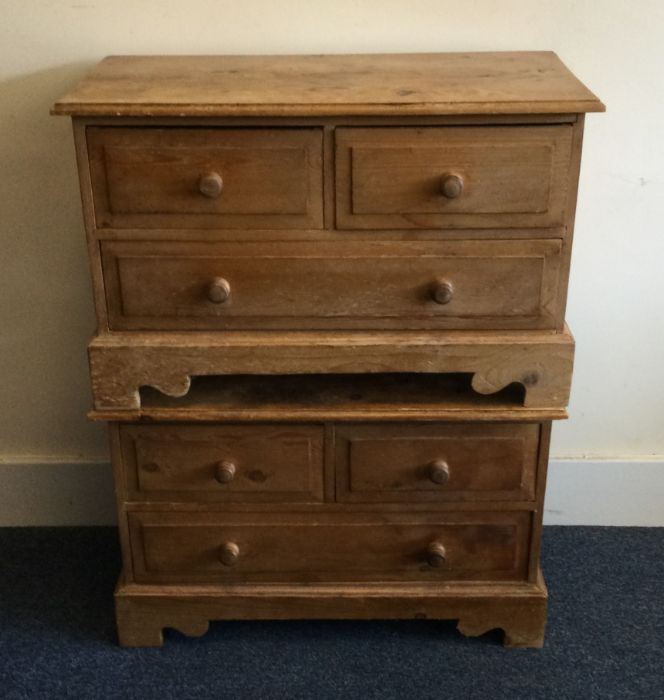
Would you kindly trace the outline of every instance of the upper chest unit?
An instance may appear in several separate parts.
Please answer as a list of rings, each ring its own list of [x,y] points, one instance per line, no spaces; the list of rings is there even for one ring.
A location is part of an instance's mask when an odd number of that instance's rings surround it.
[[[86,223],[92,259],[100,330],[365,329],[562,329],[585,112],[603,110],[603,105],[550,52],[510,53],[319,56],[109,57],[54,107],[54,113],[73,115]]]

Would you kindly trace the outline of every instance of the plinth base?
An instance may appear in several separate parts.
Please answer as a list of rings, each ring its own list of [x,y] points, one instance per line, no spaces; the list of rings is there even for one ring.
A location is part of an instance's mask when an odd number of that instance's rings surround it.
[[[478,636],[498,627],[504,631],[504,645],[510,647],[543,647],[548,593],[540,572],[537,583],[493,583],[408,584],[250,585],[217,587],[171,586],[153,586],[119,583],[115,594],[117,625],[120,645],[126,647],[157,647],[163,645],[163,628],[173,628],[187,635],[198,636],[207,632],[210,620],[332,619],[458,619],[458,630],[466,636]]]

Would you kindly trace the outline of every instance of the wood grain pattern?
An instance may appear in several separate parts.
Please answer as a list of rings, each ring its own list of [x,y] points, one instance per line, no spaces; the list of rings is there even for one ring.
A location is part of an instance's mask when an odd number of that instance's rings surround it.
[[[108,241],[101,243],[110,329],[173,330],[265,328],[293,329],[398,328],[554,328],[561,322],[557,308],[561,242],[555,239],[526,241],[367,242],[267,243],[197,243]],[[228,292],[220,301],[209,296],[214,280],[222,280]],[[454,291],[443,301],[434,292],[443,282]]]
[[[421,228],[555,226],[563,222],[569,175],[572,129],[569,125],[550,126],[425,127],[417,128],[362,129],[342,128],[336,129],[337,223],[338,228]],[[459,184],[454,196],[445,196],[445,183],[453,180]]]
[[[116,228],[319,228],[323,226],[322,203],[322,134],[320,129],[272,129],[118,128],[88,127],[87,136],[96,226]]]
[[[530,514],[526,511],[429,514],[418,513],[416,517],[402,514],[384,514],[377,518],[362,514],[339,516],[322,512],[314,517],[293,513],[288,515],[263,513],[258,521],[252,514],[194,513],[135,511],[128,515],[136,582],[146,583],[223,583],[391,580],[524,580],[527,573]],[[434,541],[444,542],[447,553],[447,564],[441,567],[431,567],[427,561],[427,548]],[[237,562],[230,566],[219,560],[219,548],[233,542],[239,550]]]
[[[95,410],[131,410],[140,408],[139,387],[150,386],[170,396],[185,396],[189,390],[192,376],[239,374],[279,374],[419,372],[465,372],[473,374],[472,388],[482,394],[491,394],[516,381],[525,387],[524,406],[528,408],[564,409],[568,401],[575,343],[567,328],[562,334],[540,331],[500,333],[494,331],[384,332],[240,332],[214,333],[120,332],[94,337],[88,347]]]
[[[603,111],[604,106],[564,65],[553,52],[488,52],[480,53],[399,54],[304,56],[112,56],[105,59],[69,93],[58,100],[52,110],[54,114],[140,116],[235,116],[239,115],[286,116],[346,114],[350,115],[513,114]]]
[[[412,423],[386,425],[382,424],[338,425],[335,429],[335,471],[337,482],[337,500],[347,502],[437,502],[451,500],[529,500],[533,498],[539,441],[539,426],[535,424],[435,424],[424,426]],[[448,477],[442,482],[434,480],[433,464],[443,462]]]
[[[120,427],[121,454],[127,500],[221,502],[315,502],[323,500],[323,432],[321,427],[302,425],[279,425],[271,426],[227,424],[211,426],[189,425],[138,425]],[[226,481],[220,481],[218,472],[222,462],[232,467]]]

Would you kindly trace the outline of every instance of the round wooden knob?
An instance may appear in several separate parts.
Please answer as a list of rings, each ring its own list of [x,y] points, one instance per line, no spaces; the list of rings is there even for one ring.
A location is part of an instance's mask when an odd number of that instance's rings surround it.
[[[226,566],[232,566],[237,563],[240,552],[238,545],[233,542],[225,542],[219,549],[219,558],[222,564]]]
[[[223,181],[221,176],[215,172],[210,172],[201,176],[198,183],[198,188],[201,194],[210,198],[216,198],[220,196],[223,188]]]
[[[236,472],[236,467],[234,463],[228,460],[222,460],[216,465],[215,478],[220,484],[226,484],[230,482],[234,479]]]
[[[231,290],[229,282],[225,279],[220,277],[215,277],[209,285],[207,289],[207,297],[209,301],[216,304],[220,304],[226,302],[230,295]]]
[[[434,460],[429,467],[429,477],[432,482],[441,485],[447,484],[450,475],[449,472],[449,465],[443,460]]]
[[[448,304],[453,298],[454,294],[454,288],[451,282],[443,279],[439,279],[432,285],[431,292],[431,296],[434,301],[439,304],[442,305]]]
[[[439,568],[445,566],[446,562],[446,551],[444,545],[439,542],[432,542],[427,549],[427,561],[429,565],[434,568]]]
[[[460,175],[449,173],[442,176],[441,181],[441,191],[444,196],[450,199],[458,198],[462,194],[464,187],[464,180]]]

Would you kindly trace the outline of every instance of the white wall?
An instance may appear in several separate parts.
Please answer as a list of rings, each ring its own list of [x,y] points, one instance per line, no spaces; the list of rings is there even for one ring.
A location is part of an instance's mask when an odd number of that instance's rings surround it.
[[[2,400],[0,421],[0,511],[10,512],[3,483],[25,492],[31,476],[61,467],[62,507],[44,504],[49,516],[15,515],[13,522],[87,520],[84,511],[68,511],[66,494],[71,486],[81,498],[96,492],[92,480],[82,493],[75,466],[108,459],[104,429],[84,419],[90,403],[85,346],[94,325],[69,121],[48,116],[49,105],[103,55],[115,53],[273,53],[553,49],[607,105],[608,113],[588,116],[567,319],[577,339],[576,371],[570,408],[571,420],[556,425],[551,455],[573,461],[565,464],[622,464],[635,488],[631,498],[653,498],[653,477],[664,470],[664,275],[659,272],[664,256],[664,85],[663,72],[664,4],[656,0],[565,0],[541,2],[530,0],[409,0],[327,0],[251,0],[229,2],[221,0],[71,0],[4,0],[0,33],[0,280],[0,385]],[[603,500],[602,520],[622,523],[619,483]],[[561,491],[571,509],[578,508],[580,495],[573,488]],[[588,473],[605,487],[602,469],[594,466]],[[664,523],[664,504],[658,517],[649,516],[648,524]]]

